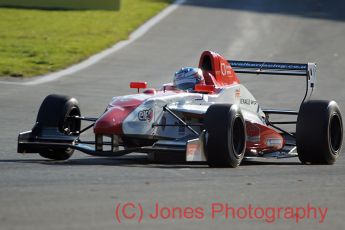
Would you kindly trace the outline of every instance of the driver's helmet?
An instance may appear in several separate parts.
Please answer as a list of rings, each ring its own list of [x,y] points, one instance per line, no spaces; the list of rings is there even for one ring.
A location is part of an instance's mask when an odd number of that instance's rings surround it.
[[[201,68],[185,67],[176,72],[174,76],[174,82],[173,80],[174,86],[178,89],[188,91],[193,91],[195,87],[195,85],[200,84],[205,84],[205,82]]]

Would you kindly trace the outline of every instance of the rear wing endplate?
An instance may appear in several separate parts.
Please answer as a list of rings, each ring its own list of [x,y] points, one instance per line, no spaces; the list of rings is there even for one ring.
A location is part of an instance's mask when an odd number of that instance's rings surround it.
[[[260,62],[246,61],[228,60],[228,61],[235,73],[254,74],[275,75],[306,76],[306,93],[304,98],[302,104],[308,95],[308,92],[310,92],[310,97],[312,93],[316,83],[316,64],[314,63],[300,64],[302,63],[292,63]]]

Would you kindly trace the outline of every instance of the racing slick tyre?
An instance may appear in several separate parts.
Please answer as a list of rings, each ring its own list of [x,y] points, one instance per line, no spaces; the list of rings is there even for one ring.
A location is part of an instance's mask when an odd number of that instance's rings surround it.
[[[244,119],[240,109],[237,105],[221,104],[214,105],[211,105],[206,112],[204,124],[205,124],[206,136],[205,150],[209,167],[230,167],[234,168],[239,166],[244,156],[246,144],[246,131]]]
[[[74,98],[69,97],[60,95],[48,95],[44,100],[41,105],[38,113],[36,122],[39,126],[39,128],[49,127],[58,129],[58,131],[66,135],[76,135],[80,130],[81,124],[80,120],[69,118],[72,116],[80,116],[80,111],[77,100]],[[65,160],[71,157],[74,151],[73,149],[69,148],[60,148],[56,147],[54,148],[50,148],[46,150],[38,153],[43,157],[54,160]]]
[[[304,164],[334,164],[339,155],[342,144],[343,134],[343,130],[342,117],[338,106],[335,101],[312,100],[306,102],[301,105],[297,119],[296,134],[296,145],[299,159]]]

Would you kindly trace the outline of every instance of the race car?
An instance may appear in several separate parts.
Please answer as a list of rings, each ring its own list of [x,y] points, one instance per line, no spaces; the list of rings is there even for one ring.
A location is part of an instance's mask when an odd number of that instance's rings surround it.
[[[182,158],[185,162],[206,162],[211,167],[238,167],[244,159],[264,157],[282,158],[287,157],[298,157],[302,164],[334,164],[341,150],[343,135],[343,124],[339,107],[335,101],[310,100],[316,81],[316,64],[260,62],[228,60],[213,51],[204,51],[201,55],[197,72],[203,76],[202,84],[195,84],[191,90],[182,90],[173,83],[164,84],[160,89],[147,88],[147,82],[131,82],[129,87],[138,90],[136,94],[114,97],[107,106],[104,113],[99,117],[90,117],[82,116],[76,98],[59,95],[50,95],[45,98],[40,107],[35,125],[32,130],[20,133],[18,139],[18,153],[39,153],[42,157],[55,160],[67,160],[76,149],[92,156],[116,157],[135,152],[148,154],[151,159],[162,159],[166,156],[173,160]],[[238,74],[293,75],[305,77],[306,81],[305,95],[298,111],[275,109],[263,109],[248,89],[239,82]],[[273,121],[269,118],[271,114],[287,115],[296,118],[285,121]],[[94,140],[83,140],[81,133],[93,128]],[[288,124],[296,126],[294,132],[287,131],[280,126]],[[91,123],[87,126],[81,125],[82,121]],[[182,70],[179,74],[185,73],[190,70]]]

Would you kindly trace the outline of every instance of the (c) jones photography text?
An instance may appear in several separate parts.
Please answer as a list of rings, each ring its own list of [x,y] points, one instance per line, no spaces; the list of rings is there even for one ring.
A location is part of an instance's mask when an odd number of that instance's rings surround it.
[[[249,204],[245,206],[233,206],[229,203],[217,202],[213,202],[208,205],[202,206],[174,206],[162,205],[158,202],[153,203],[150,208],[146,208],[139,202],[135,202],[127,201],[116,205],[115,215],[117,223],[128,222],[136,222],[141,223],[143,219],[158,220],[210,220],[214,221],[229,220],[237,221],[252,220],[264,221],[268,223],[276,223],[277,220],[289,221],[297,223],[309,220],[320,224],[324,223],[329,209],[326,207],[315,206],[309,203],[299,206],[261,206]]]

